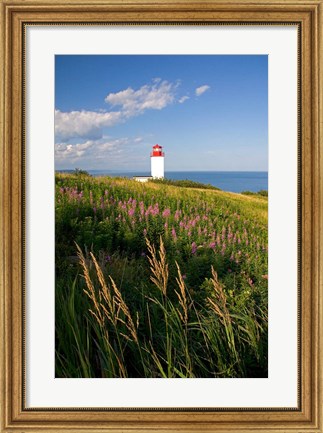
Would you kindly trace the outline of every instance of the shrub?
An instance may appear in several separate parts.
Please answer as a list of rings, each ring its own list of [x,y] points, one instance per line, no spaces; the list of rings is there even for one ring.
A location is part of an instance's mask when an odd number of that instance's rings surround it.
[[[246,191],[242,191],[241,194],[246,195],[256,196],[259,195],[264,197],[268,197],[268,191],[266,190],[261,190],[257,192],[248,191],[248,190]]]
[[[177,180],[167,179],[163,178],[165,179],[151,179],[150,182],[160,184],[176,186],[190,188],[195,188],[213,190],[217,190],[219,191],[220,189],[210,184],[205,184],[198,182],[186,179],[184,180]]]
[[[77,168],[76,167],[73,173],[76,176],[83,176],[90,177],[91,175],[85,170]]]

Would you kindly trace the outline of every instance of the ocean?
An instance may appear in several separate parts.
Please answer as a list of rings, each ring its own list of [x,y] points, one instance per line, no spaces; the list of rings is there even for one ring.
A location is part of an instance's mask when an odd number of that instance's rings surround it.
[[[209,171],[182,171],[172,172],[165,172],[165,177],[169,179],[180,180],[190,180],[206,184],[210,184],[219,188],[224,191],[237,192],[237,193],[245,191],[257,192],[261,190],[268,190],[268,172],[259,172]],[[151,172],[119,172],[99,170],[86,170],[93,176],[109,176],[114,177],[118,176],[130,178],[134,176],[142,175],[143,176],[149,176]]]

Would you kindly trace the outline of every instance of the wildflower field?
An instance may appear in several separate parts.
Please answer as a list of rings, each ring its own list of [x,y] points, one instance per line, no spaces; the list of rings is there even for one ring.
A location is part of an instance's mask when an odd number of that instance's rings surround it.
[[[267,197],[259,195],[248,196],[209,189],[174,186],[163,182],[140,183],[132,180],[104,177],[98,178],[82,175],[56,174],[56,209],[55,230],[56,252],[56,377],[118,377],[163,378],[267,377],[268,293],[268,248]]]

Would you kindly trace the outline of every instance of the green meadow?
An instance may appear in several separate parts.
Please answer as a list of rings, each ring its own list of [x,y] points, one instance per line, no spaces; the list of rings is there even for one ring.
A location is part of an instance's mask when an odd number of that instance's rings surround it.
[[[268,327],[268,200],[265,195],[247,195],[224,192],[209,186],[171,182],[154,182],[140,183],[130,179],[102,177],[94,178],[77,171],[74,175],[56,174],[55,223],[56,304],[55,308],[56,348],[56,377],[71,378],[226,378],[267,377]]]

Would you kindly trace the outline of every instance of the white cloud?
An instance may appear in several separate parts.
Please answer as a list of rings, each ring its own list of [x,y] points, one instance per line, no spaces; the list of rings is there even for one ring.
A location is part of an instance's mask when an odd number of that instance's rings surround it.
[[[159,110],[174,102],[175,96],[175,90],[178,85],[165,81],[156,81],[156,78],[153,84],[148,84],[143,86],[137,90],[134,90],[130,87],[122,91],[115,93],[111,93],[106,96],[105,101],[113,106],[120,106],[123,113],[128,117],[132,117],[141,113],[148,109],[155,109]]]
[[[107,128],[123,122],[132,117],[142,114],[147,110],[151,109],[160,110],[175,101],[175,93],[178,83],[172,83],[158,79],[154,79],[152,84],[147,84],[136,90],[129,88],[116,93],[110,93],[104,100],[112,106],[120,106],[121,108],[117,111],[88,111],[84,110],[80,111],[63,112],[59,110],[55,110],[55,138],[56,142],[61,141],[65,142],[73,138],[79,138],[96,140],[102,138],[103,134],[103,128]]]
[[[79,137],[93,139],[97,139],[102,137],[102,127],[110,127],[122,121],[123,115],[120,111],[110,112],[79,111],[64,112],[55,109],[55,134],[56,140],[66,140]]]
[[[59,164],[63,163],[67,166],[76,162],[89,161],[96,162],[94,161],[105,159],[110,162],[116,157],[127,152],[129,155],[132,151],[131,145],[142,140],[142,137],[129,138],[127,137],[115,139],[106,136],[96,140],[87,140],[87,141],[74,144],[63,142],[55,144],[55,161]]]
[[[210,86],[206,85],[202,85],[204,86],[201,86],[197,88],[196,88],[195,92],[196,96],[199,96],[206,92],[209,88],[210,90]]]
[[[190,99],[189,96],[184,96],[182,97],[177,101],[182,104],[183,103],[187,100]]]
[[[79,143],[74,145],[66,143],[59,143],[55,144],[55,160],[59,161],[68,159],[69,160],[75,160],[79,158],[85,154],[87,150],[88,150],[92,147],[93,143],[93,141],[88,141],[84,143]]]

